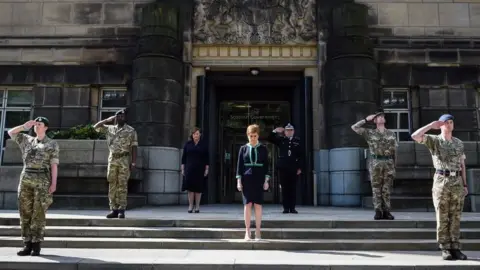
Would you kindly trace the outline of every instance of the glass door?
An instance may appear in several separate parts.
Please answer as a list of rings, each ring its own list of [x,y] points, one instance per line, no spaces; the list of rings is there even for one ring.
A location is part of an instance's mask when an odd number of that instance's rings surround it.
[[[271,131],[279,126],[283,126],[290,121],[290,104],[287,102],[235,102],[228,101],[220,103],[219,114],[220,132],[219,136],[220,162],[220,203],[238,203],[242,201],[241,193],[236,188],[236,182],[235,177],[239,148],[248,142],[246,135],[246,128],[251,124],[256,124],[260,126],[260,141],[267,146],[269,153],[269,166],[272,176],[269,190],[265,192],[265,203],[278,203],[280,200],[280,188],[276,171],[277,150],[275,146],[271,144],[266,140]]]

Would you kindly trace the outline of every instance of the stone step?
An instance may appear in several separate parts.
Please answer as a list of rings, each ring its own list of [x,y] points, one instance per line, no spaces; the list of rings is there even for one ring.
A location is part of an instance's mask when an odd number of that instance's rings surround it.
[[[392,212],[399,212],[404,211],[413,212],[411,211],[420,212],[435,212],[435,207],[434,209],[433,201],[431,196],[424,197],[416,196],[391,196],[391,202]],[[366,196],[362,198],[362,207],[372,209],[373,207],[372,196]],[[466,197],[465,199],[463,212],[471,212],[471,204],[470,197]]]
[[[253,249],[258,250],[349,250],[392,251],[396,250],[407,251],[430,251],[438,249],[438,245],[435,239],[307,239],[269,239],[257,241],[246,241],[242,239],[202,239],[198,238],[192,239],[156,238],[100,238],[82,237],[78,238],[72,237],[47,237],[42,245],[47,248],[82,248],[95,249],[99,248],[110,249],[201,249],[228,250],[249,250]],[[0,247],[21,247],[23,244],[20,237],[1,236],[0,241]],[[463,249],[468,250],[480,251],[480,239],[467,239],[461,241]]]
[[[411,211],[415,210],[418,211],[433,212],[435,211],[432,200],[432,197],[406,196],[391,196],[391,202],[392,212],[405,211]],[[372,196],[366,196],[362,198],[362,207],[372,209],[373,207],[373,200]]]
[[[240,239],[244,237],[244,228],[183,228],[135,227],[99,227],[77,226],[46,226],[46,237],[93,237],[108,238],[112,237],[125,238],[179,238],[183,239],[192,238],[219,239],[223,238],[234,239]],[[388,228],[380,230],[374,228],[360,229],[352,229],[348,228],[340,229],[301,229],[297,228],[293,229],[276,229],[268,228],[262,230],[262,236],[266,239],[436,239],[436,229],[432,228],[426,229],[415,228],[405,229],[396,229]],[[9,236],[16,237],[20,235],[20,226],[0,226],[0,236]],[[480,228],[474,229],[467,229],[461,228],[461,239],[480,239]]]
[[[86,215],[81,218],[47,218],[47,227],[54,226],[73,226],[128,227],[174,227],[197,228],[244,228],[244,222],[240,219],[213,219],[215,218],[202,219],[201,215],[196,219],[179,219],[141,218],[129,219],[128,216],[124,220],[93,217]],[[410,220],[392,220],[394,221],[381,220],[377,221],[373,220],[274,220],[268,220],[264,217],[262,221],[262,228],[297,228],[306,229],[315,228],[319,229],[326,228],[345,228],[350,229],[373,228],[385,229],[386,228],[436,228],[436,222],[433,220],[420,220],[416,221]],[[10,217],[0,217],[0,225],[7,226],[19,226],[19,217],[13,215]],[[473,228],[472,229],[480,228],[480,220],[461,220],[461,229]],[[254,221],[251,225],[254,226]]]
[[[100,209],[109,210],[108,195],[104,194],[100,195],[94,194],[88,194],[83,195],[75,194],[58,194],[54,196],[54,200],[51,209],[62,209],[77,210]],[[127,198],[127,208],[130,209],[141,207],[147,205],[147,199],[145,195],[140,195],[130,194]]]
[[[156,269],[179,270],[211,270],[285,270],[289,269],[302,270],[402,270],[474,270],[480,268],[480,252],[472,251],[465,251],[466,255],[474,259],[467,261],[443,261],[439,256],[439,251],[424,252],[420,251],[411,252],[401,251],[388,252],[368,251],[325,251],[321,250],[303,251],[255,250],[197,250],[137,249],[132,257],[132,249],[54,249],[46,248],[42,249],[42,256],[36,257],[24,257],[20,258],[15,255],[18,249],[2,247],[0,251],[0,269],[17,270],[94,270],[119,269],[123,270]]]

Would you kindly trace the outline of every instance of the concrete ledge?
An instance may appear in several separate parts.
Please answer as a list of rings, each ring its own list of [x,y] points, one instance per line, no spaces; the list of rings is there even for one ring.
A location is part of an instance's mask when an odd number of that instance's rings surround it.
[[[480,177],[480,169],[468,169],[467,172],[467,183],[469,187],[469,193],[468,197],[470,198],[472,212],[480,212],[480,181],[479,183]]]
[[[55,140],[58,142],[60,149],[60,164],[107,164],[109,151],[105,140]],[[20,150],[17,144],[10,139],[7,140],[3,158],[3,165],[18,165],[23,164]],[[139,150],[137,154],[137,163],[141,164],[142,156],[143,152]]]

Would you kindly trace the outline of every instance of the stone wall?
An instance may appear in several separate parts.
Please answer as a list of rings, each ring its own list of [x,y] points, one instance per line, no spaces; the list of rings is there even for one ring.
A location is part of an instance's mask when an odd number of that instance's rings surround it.
[[[361,206],[362,198],[371,196],[371,190],[367,168],[368,161],[364,148],[338,148],[340,149],[321,150],[316,158],[315,169],[317,176],[317,205],[348,206]],[[412,201],[419,199],[431,198],[431,189],[434,172],[431,156],[426,146],[411,142],[399,142],[398,159],[392,197],[401,196]],[[466,201],[465,210],[480,211],[480,197],[478,179],[480,164],[480,142],[464,142],[465,146],[467,174],[467,181],[469,185],[470,194]],[[345,156],[356,156],[350,160],[346,160]],[[350,151],[347,155],[340,152]]]
[[[462,37],[476,37],[480,36],[480,1],[476,0],[356,0],[356,2],[365,3],[370,6],[371,22],[374,29],[371,34],[382,36],[423,36]]]
[[[98,207],[95,202],[90,202],[93,197],[103,196],[104,199],[108,193],[106,178],[107,171],[108,149],[105,140],[57,140],[60,147],[60,157],[59,176],[55,201],[61,201],[69,197],[79,197],[78,201],[70,198],[69,202],[64,202],[58,207],[68,208],[82,207],[82,203],[85,208],[92,207]],[[142,201],[151,205],[173,205],[186,203],[186,196],[180,191],[181,185],[181,179],[179,174],[180,162],[180,152],[176,149],[155,148],[139,147],[137,155],[137,168],[132,171],[129,183],[129,204],[133,203],[132,207],[141,206]],[[0,208],[12,209],[16,207],[17,188],[20,174],[23,166],[19,148],[12,140],[8,140],[3,159],[3,164],[0,168]],[[144,182],[147,173],[154,181]],[[78,202],[79,206],[71,205]]]
[[[139,15],[139,10],[144,3],[152,2],[148,0],[119,0],[115,1],[97,0],[80,0],[76,1],[64,0],[50,1],[0,0],[0,35],[6,39],[0,46],[0,64],[20,63],[65,63],[72,64],[110,62],[121,64],[131,64],[132,48],[134,44],[132,38],[137,32],[136,26]]]

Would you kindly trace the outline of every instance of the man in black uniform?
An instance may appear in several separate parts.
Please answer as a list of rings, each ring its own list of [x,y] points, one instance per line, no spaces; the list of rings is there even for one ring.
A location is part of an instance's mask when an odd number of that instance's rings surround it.
[[[281,186],[283,201],[284,214],[289,213],[298,214],[297,210],[295,209],[296,199],[296,189],[298,176],[301,174],[302,160],[303,155],[299,138],[294,136],[294,128],[290,123],[284,127],[286,128],[278,127],[272,132],[268,138],[268,140],[279,148],[279,157],[277,163],[277,167],[279,171],[279,178]]]

